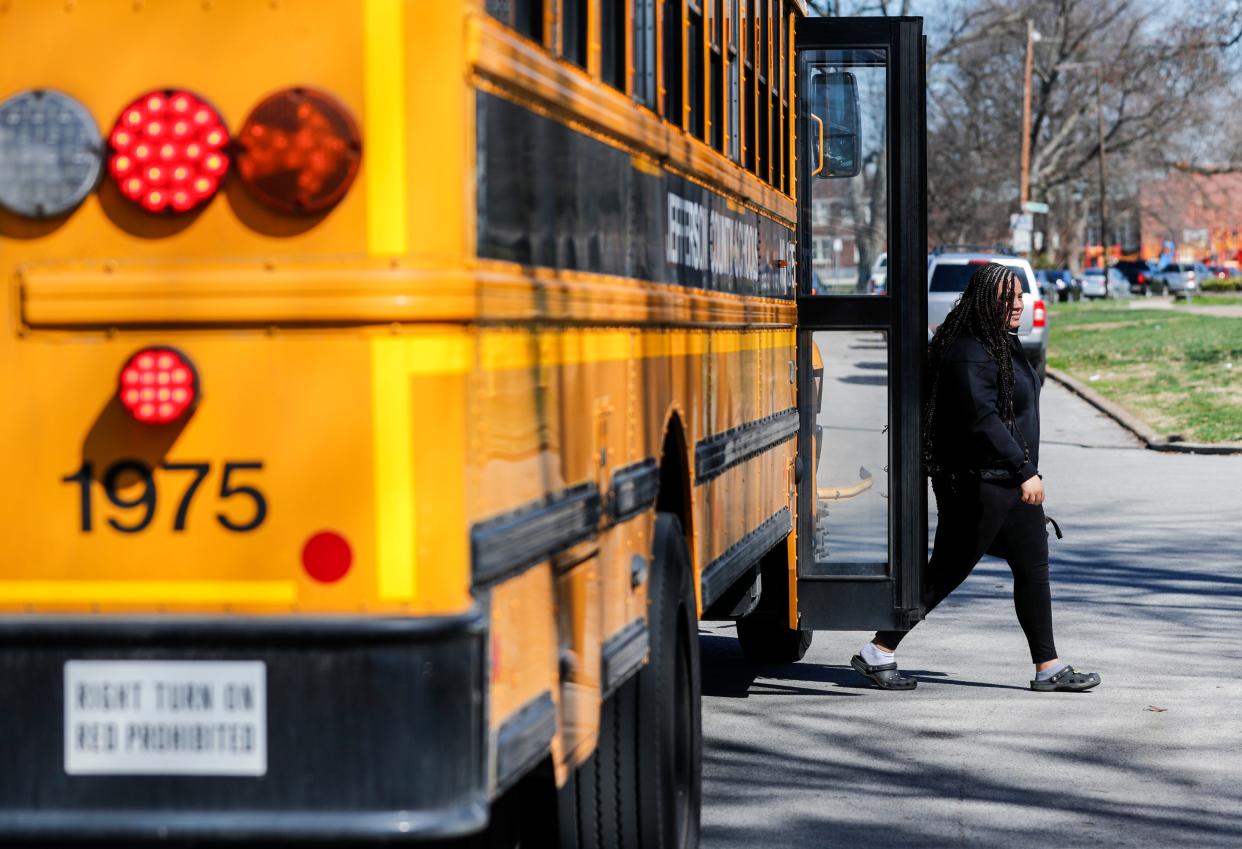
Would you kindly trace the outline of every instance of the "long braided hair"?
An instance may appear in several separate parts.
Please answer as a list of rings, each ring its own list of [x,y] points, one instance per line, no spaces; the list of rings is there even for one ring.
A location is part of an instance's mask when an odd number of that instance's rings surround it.
[[[1014,373],[1007,336],[1010,309],[1018,282],[1013,270],[998,263],[990,262],[978,268],[972,275],[963,293],[934,334],[929,344],[924,385],[931,387],[923,405],[923,452],[925,465],[930,475],[938,469],[933,452],[935,418],[939,379],[944,355],[963,333],[973,336],[980,342],[999,367],[998,406],[1002,421],[1013,422]]]

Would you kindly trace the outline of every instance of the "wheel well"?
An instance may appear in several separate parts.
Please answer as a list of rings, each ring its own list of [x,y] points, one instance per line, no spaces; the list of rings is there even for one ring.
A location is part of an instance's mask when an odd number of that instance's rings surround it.
[[[659,461],[660,479],[656,507],[657,511],[671,513],[677,516],[690,549],[689,542],[692,538],[691,489],[687,445],[684,429],[679,416],[675,413],[667,423]]]

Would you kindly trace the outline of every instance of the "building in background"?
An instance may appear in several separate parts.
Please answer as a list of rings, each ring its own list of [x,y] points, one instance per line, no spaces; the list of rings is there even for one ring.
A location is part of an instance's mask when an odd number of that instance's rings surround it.
[[[829,193],[836,188],[835,184],[827,183],[823,191],[812,199],[812,266],[815,277],[813,282],[817,292],[851,293],[861,290],[866,271],[860,272],[860,251],[855,236],[857,225],[851,200],[844,192]]]
[[[1141,221],[1141,258],[1159,261],[1204,262],[1210,265],[1242,266],[1242,174],[1223,174],[1210,176],[1174,171],[1164,178],[1145,183],[1140,189]]]

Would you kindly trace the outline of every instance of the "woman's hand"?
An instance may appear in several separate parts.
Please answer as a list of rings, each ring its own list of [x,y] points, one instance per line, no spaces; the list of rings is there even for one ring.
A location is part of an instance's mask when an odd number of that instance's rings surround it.
[[[1036,505],[1041,505],[1044,503],[1045,495],[1044,487],[1041,479],[1037,474],[1030,478],[1021,484],[1021,500],[1025,503]]]

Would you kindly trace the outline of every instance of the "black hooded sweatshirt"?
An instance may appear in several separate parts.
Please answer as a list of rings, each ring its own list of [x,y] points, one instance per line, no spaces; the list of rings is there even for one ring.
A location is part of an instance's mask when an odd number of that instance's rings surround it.
[[[1014,426],[1010,427],[1000,417],[998,406],[999,368],[979,339],[963,333],[944,354],[938,383],[933,442],[933,461],[946,472],[980,474],[986,480],[1017,485],[1038,474],[1039,450],[1039,382],[1014,334],[1007,334],[1014,375]]]

